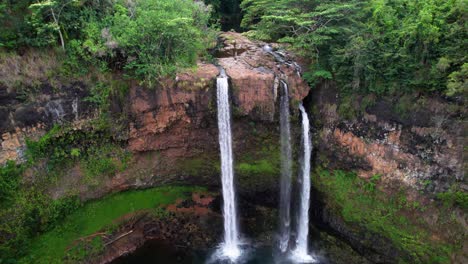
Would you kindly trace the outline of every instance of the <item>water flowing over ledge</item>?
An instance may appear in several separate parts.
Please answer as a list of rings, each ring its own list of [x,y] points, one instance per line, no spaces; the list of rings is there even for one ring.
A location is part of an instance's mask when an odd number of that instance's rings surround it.
[[[229,89],[228,78],[223,70],[221,69],[219,77],[217,79],[217,94],[218,116],[219,139],[221,159],[221,166],[222,188],[223,196],[224,234],[224,242],[221,246],[222,255],[234,261],[241,255],[241,251],[239,247],[239,243],[238,222],[237,218],[234,182],[233,157],[232,145],[231,122],[229,96]]]
[[[310,125],[307,113],[302,104],[298,105],[302,115],[302,136],[303,150],[301,162],[301,168],[299,180],[301,187],[299,218],[297,222],[297,230],[296,247],[292,253],[292,258],[300,263],[306,263],[316,262],[316,259],[312,256],[308,254],[308,245],[309,223],[310,194],[311,186],[311,180],[310,176],[311,166],[311,157],[312,145],[310,133]]]
[[[290,225],[291,221],[290,216],[291,192],[292,164],[292,154],[291,139],[290,122],[289,99],[289,94],[287,82],[281,81],[281,87],[283,88],[283,92],[281,96],[280,109],[280,125],[281,157],[281,168],[280,191],[279,218],[280,216],[279,243],[279,248],[282,253],[284,253],[288,250],[290,234]]]

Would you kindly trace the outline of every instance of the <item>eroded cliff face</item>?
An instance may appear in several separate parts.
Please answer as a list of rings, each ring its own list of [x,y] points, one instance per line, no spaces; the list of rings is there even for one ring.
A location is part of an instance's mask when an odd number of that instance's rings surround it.
[[[317,151],[323,162],[328,161],[330,168],[355,169],[360,177],[368,179],[375,175],[380,175],[383,183],[390,188],[392,183],[401,184],[414,189],[434,193],[448,191],[453,184],[460,183],[462,188],[468,190],[464,176],[465,162],[464,158],[466,135],[465,109],[459,105],[456,111],[457,104],[444,101],[440,98],[429,98],[419,99],[415,97],[411,98],[410,106],[403,112],[397,113],[398,98],[374,99],[367,106],[362,102],[363,98],[356,97],[353,102],[344,102],[332,83],[324,83],[313,94],[310,102],[315,114],[318,145]],[[339,108],[346,104],[350,107],[360,107],[362,111],[351,118],[344,118]]]
[[[360,182],[360,184],[350,184],[347,188],[356,188],[356,192],[349,189],[326,188],[327,184],[339,184],[338,175],[316,176],[316,201],[320,204],[312,209],[316,221],[335,232],[350,242],[353,247],[373,261],[380,263],[394,263],[405,259],[414,263],[439,262],[463,263],[467,261],[467,249],[466,238],[468,227],[467,223],[466,204],[450,205],[440,199],[440,194],[459,195],[468,191],[467,181],[464,174],[466,166],[466,121],[466,111],[462,103],[448,100],[437,96],[431,97],[412,95],[405,98],[394,97],[352,96],[341,94],[334,83],[326,82],[317,86],[306,100],[312,113],[315,133],[315,166],[331,171],[355,172],[362,181],[352,180],[344,181],[350,183]],[[385,224],[396,226],[396,230],[380,230],[379,223],[384,223],[387,217],[404,219],[405,223],[399,227],[398,221]],[[355,203],[339,204],[339,195],[347,195],[348,199],[355,199]],[[424,258],[432,254],[441,259]],[[439,250],[445,246],[448,251]],[[403,236],[409,236],[404,240],[400,240]],[[331,190],[336,192],[325,193]]]
[[[216,112],[216,79],[219,74],[219,66],[225,69],[229,77],[233,116],[233,143],[236,160],[236,178],[241,203],[253,202],[276,208],[279,168],[279,127],[278,114],[281,79],[289,85],[291,106],[296,111],[297,102],[304,101],[308,107],[314,124],[315,166],[357,172],[360,178],[367,179],[380,174],[378,188],[390,196],[405,187],[405,197],[424,206],[426,211],[410,216],[422,219],[434,240],[446,241],[465,237],[467,228],[466,213],[458,208],[452,212],[457,227],[440,228],[439,222],[445,219],[434,200],[437,193],[446,192],[456,185],[464,191],[468,190],[464,172],[466,167],[464,110],[447,109],[453,105],[441,99],[427,98],[419,110],[402,113],[395,111],[395,102],[390,99],[377,99],[352,117],[342,97],[332,83],[324,83],[311,91],[302,79],[300,69],[291,55],[283,52],[272,53],[263,43],[251,41],[237,33],[226,33],[221,36],[222,46],[216,55],[219,65],[200,62],[195,69],[179,73],[176,78],[164,80],[154,87],[142,87],[133,82],[126,97],[111,102],[110,114],[114,119],[114,138],[133,154],[126,169],[111,175],[103,175],[93,184],[86,183],[82,165],[74,164],[46,190],[56,199],[71,193],[77,194],[84,200],[99,198],[109,193],[131,189],[178,183],[219,187],[219,151]],[[88,101],[93,81],[76,82],[53,89],[45,77],[40,89],[26,98],[4,86],[0,86],[0,165],[8,160],[23,161],[26,138],[38,139],[55,124],[70,126],[78,130],[86,128],[88,123],[100,114],[97,106]],[[316,195],[313,200],[312,213],[316,221],[320,221],[335,234],[342,236],[356,249],[375,262],[392,262],[407,254],[386,237],[368,230],[365,225],[347,223],[325,196]],[[25,175],[32,183],[38,170],[29,169]],[[243,215],[256,215],[256,210],[242,210]],[[358,98],[350,104],[364,105],[363,98]],[[463,256],[453,256],[453,262],[463,262]],[[249,204],[242,204],[241,208],[248,208]]]
[[[272,145],[279,141],[278,113],[280,92],[279,85],[281,79],[288,84],[293,106],[306,97],[310,89],[300,76],[300,67],[294,63],[291,55],[284,52],[274,53],[264,48],[265,43],[251,41],[237,33],[224,33],[220,38],[222,48],[217,51],[218,65],[200,62],[195,69],[190,69],[180,73],[173,79],[165,79],[153,87],[144,87],[132,82],[126,98],[114,98],[110,105],[110,116],[114,118],[110,128],[115,130],[113,137],[133,153],[132,161],[126,170],[99,179],[99,188],[83,183],[83,170],[78,163],[66,173],[49,191],[56,199],[76,189],[83,199],[97,198],[107,193],[133,188],[147,187],[168,183],[204,184],[217,187],[219,183],[219,151],[216,112],[216,79],[219,74],[219,67],[223,67],[229,77],[233,116],[234,154],[241,160],[247,156],[274,162],[276,167],[279,157],[264,145]],[[88,81],[48,90],[43,89],[26,101],[17,101],[17,95],[2,88],[1,100],[7,100],[8,104],[0,109],[5,112],[0,127],[2,138],[0,152],[0,165],[9,160],[22,161],[26,138],[38,139],[55,124],[71,126],[75,129],[82,129],[82,124],[87,123],[100,114],[97,106],[89,102],[90,90],[95,83]],[[248,180],[249,172],[239,176],[241,183],[252,184]],[[34,172],[29,172],[30,178],[34,178]],[[41,80],[47,85],[48,78]]]
[[[212,64],[199,64],[196,70],[179,74],[175,80],[166,80],[161,87],[150,89],[132,86],[130,99],[132,120],[130,124],[130,131],[129,148],[134,151],[163,150],[171,150],[175,155],[184,156],[197,149],[212,149],[217,128],[215,116],[216,110],[216,79],[219,73],[218,67]],[[253,121],[257,121],[274,124],[277,111],[277,100],[279,96],[279,80],[285,80],[291,88],[290,97],[296,102],[300,101],[307,96],[309,89],[308,85],[301,79],[299,69],[290,64],[277,61],[271,53],[263,49],[263,43],[255,43],[237,33],[226,33],[221,36],[224,48],[219,49],[218,56],[218,63],[226,72],[229,77],[235,121],[244,117]]]
[[[25,93],[18,91],[14,91],[3,85],[0,85],[0,133],[1,137],[0,142],[0,166],[10,160],[23,162],[26,138],[37,139],[55,124],[62,124],[74,122],[76,127],[79,128],[82,121],[93,117],[95,113],[95,108],[88,102],[83,99],[90,95],[88,88],[84,83],[78,81],[65,85],[61,86],[57,90],[53,87],[44,79],[41,85]]]

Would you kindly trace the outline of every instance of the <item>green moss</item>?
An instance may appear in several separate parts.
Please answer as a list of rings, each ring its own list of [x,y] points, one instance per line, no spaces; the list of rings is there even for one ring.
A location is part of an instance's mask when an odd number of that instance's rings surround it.
[[[33,187],[31,188],[20,188],[15,194],[11,203],[0,206],[0,232],[3,236],[0,236],[0,263],[16,263],[17,256],[22,256],[28,248],[32,237],[51,229],[55,224],[81,205],[77,197],[69,197],[57,200],[53,200],[42,192]]]
[[[26,155],[30,163],[34,163],[40,160],[46,160],[48,169],[51,170],[70,164],[77,160],[90,154],[92,154],[87,152],[98,146],[112,143],[113,141],[108,131],[99,127],[92,126],[86,129],[81,130],[77,130],[70,126],[61,126],[55,125],[54,127],[37,141],[27,140],[26,143],[27,146]]]
[[[237,157],[238,162],[235,165],[235,173],[240,187],[246,190],[259,191],[270,188],[277,185],[277,180],[280,174],[280,151],[279,142],[268,132],[256,130],[258,142],[253,143],[251,148],[247,149],[246,151]]]
[[[66,263],[73,263],[82,262],[88,259],[93,256],[96,256],[104,251],[104,243],[101,236],[97,236],[89,239],[85,239],[78,241],[76,245],[75,245],[69,249],[66,255]]]
[[[76,240],[93,234],[112,224],[113,221],[127,214],[141,210],[155,208],[159,206],[172,203],[177,199],[187,197],[188,193],[195,191],[201,191],[204,189],[197,187],[160,187],[151,189],[125,192],[112,195],[100,200],[88,203],[67,217],[58,225],[50,231],[39,236],[31,243],[28,256],[22,259],[19,263],[62,263],[62,259],[66,256],[68,247]],[[77,257],[81,257],[79,253]]]
[[[412,263],[448,263],[450,254],[454,250],[454,246],[440,241],[433,241],[428,231],[412,218],[408,218],[408,214],[415,214],[415,210],[421,207],[413,204],[409,205],[403,193],[391,195],[386,194],[375,188],[375,184],[379,181],[380,176],[375,176],[369,181],[361,179],[354,173],[341,171],[338,170],[331,173],[325,170],[318,170],[317,174],[314,178],[314,183],[320,191],[326,195],[327,202],[336,213],[342,216],[343,220],[351,225],[356,224],[368,230],[381,235],[390,239],[397,248],[410,254],[412,258]],[[403,258],[402,261],[408,261]]]
[[[463,191],[451,191],[453,190],[442,193],[439,193],[436,198],[440,199],[443,203],[445,207],[447,207],[458,206],[465,210],[468,210],[468,193],[467,193]]]
[[[111,144],[102,146],[98,147],[94,147],[88,150],[88,155],[80,162],[81,166],[84,170],[85,180],[89,183],[96,185],[98,184],[98,176],[108,176],[124,170],[128,167],[128,163],[131,157],[131,152],[126,151],[121,148]]]
[[[215,157],[208,155],[204,155],[201,157],[189,158],[182,160],[178,163],[178,169],[183,173],[194,176],[207,175],[218,174],[220,171],[220,164],[219,157]]]
[[[252,163],[241,163],[236,166],[236,171],[241,174],[251,175],[252,176],[256,176],[268,174],[274,174],[279,172],[277,167],[269,160],[257,160],[259,161],[255,161]]]

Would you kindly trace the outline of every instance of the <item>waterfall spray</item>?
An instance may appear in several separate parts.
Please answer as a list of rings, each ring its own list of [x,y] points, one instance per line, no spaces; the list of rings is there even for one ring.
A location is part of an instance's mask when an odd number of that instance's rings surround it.
[[[221,170],[223,199],[224,229],[224,242],[221,247],[222,255],[233,261],[241,255],[241,251],[239,247],[239,238],[235,199],[233,160],[230,112],[228,84],[228,79],[223,69],[217,79],[217,94],[218,116],[219,140],[221,156]]]
[[[311,160],[312,143],[311,143],[309,119],[307,113],[301,103],[299,107],[302,115],[302,134],[303,152],[301,166],[301,175],[299,179],[301,186],[301,196],[299,212],[299,218],[297,222],[297,232],[296,247],[292,253],[294,259],[301,263],[309,262],[315,262],[314,258],[308,254],[308,244],[309,222],[310,192],[311,184],[310,180]]]
[[[280,118],[281,162],[280,198],[280,202],[279,215],[280,219],[279,242],[279,248],[282,253],[284,253],[288,250],[290,234],[290,213],[291,191],[292,163],[291,135],[290,128],[289,96],[289,95],[287,82],[281,81],[281,85],[283,89],[280,104]]]

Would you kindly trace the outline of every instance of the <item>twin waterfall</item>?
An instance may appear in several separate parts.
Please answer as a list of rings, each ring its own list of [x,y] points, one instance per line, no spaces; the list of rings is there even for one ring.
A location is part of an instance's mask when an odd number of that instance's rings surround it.
[[[297,223],[297,229],[296,248],[292,253],[294,259],[301,263],[310,262],[315,262],[315,259],[308,254],[308,243],[309,221],[310,193],[311,184],[310,183],[310,174],[311,166],[310,166],[312,146],[310,134],[310,125],[307,113],[301,103],[299,107],[302,115],[302,132],[303,154],[301,161],[301,168],[299,182],[301,186],[301,194],[299,214],[299,219]]]
[[[223,200],[224,230],[224,241],[221,245],[220,252],[222,258],[227,258],[234,263],[241,255],[235,195],[232,140],[228,77],[222,68],[217,80],[217,96],[219,139],[221,158],[221,169]],[[279,215],[280,219],[279,238],[279,249],[283,255],[289,251],[291,231],[291,192],[292,170],[292,155],[290,121],[289,100],[288,84],[281,80],[281,86],[283,90],[280,103],[281,157],[280,202]],[[295,248],[291,253],[292,258],[296,263],[315,262],[314,258],[308,255],[308,247],[309,219],[308,215],[310,198],[310,175],[311,143],[309,121],[305,108],[301,105],[299,107],[302,114],[302,132],[303,151],[301,161],[301,173],[299,181],[301,185],[301,196],[299,218],[297,222],[297,234]]]
[[[223,69],[217,80],[217,95],[218,117],[219,139],[221,158],[221,168],[223,200],[224,228],[224,242],[221,248],[223,256],[228,258],[234,262],[241,254],[239,246],[239,238],[237,218],[235,198],[234,180],[233,159],[230,109],[228,83],[228,79]]]
[[[290,123],[289,98],[289,92],[287,83],[281,80],[281,86],[283,90],[280,103],[280,114],[281,168],[280,191],[280,201],[279,216],[280,220],[279,237],[279,248],[282,254],[287,253],[289,248],[291,231],[291,212],[291,190],[292,168],[292,153]],[[310,201],[310,193],[311,185],[310,181],[311,159],[312,144],[311,143],[309,119],[304,107],[300,103],[299,107],[302,117],[302,136],[303,150],[301,158],[301,164],[299,180],[301,196],[299,210],[299,218],[297,221],[295,249],[292,252],[291,256],[294,261],[300,263],[306,263],[317,262],[314,258],[308,254],[309,213]]]

